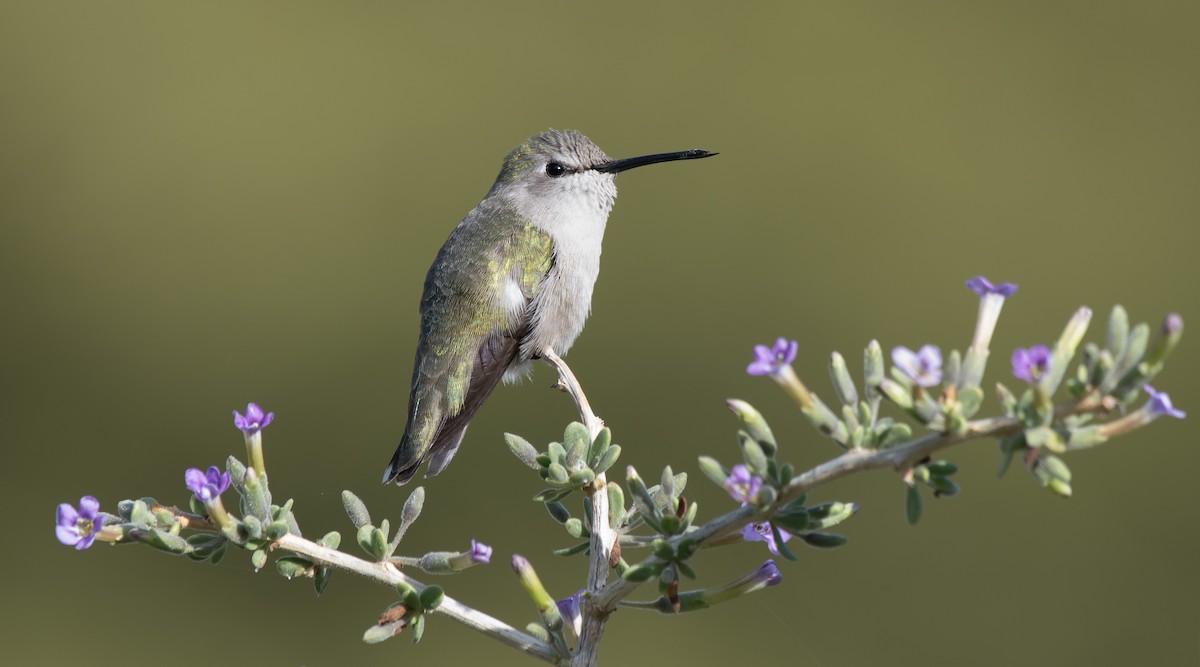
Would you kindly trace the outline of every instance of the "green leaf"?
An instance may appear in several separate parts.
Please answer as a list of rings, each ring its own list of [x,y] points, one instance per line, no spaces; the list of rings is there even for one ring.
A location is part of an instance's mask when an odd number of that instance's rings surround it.
[[[428,611],[436,609],[442,602],[444,598],[444,591],[440,586],[432,585],[423,589],[419,595],[421,606],[424,611]]]
[[[799,536],[804,542],[810,546],[818,548],[834,548],[842,546],[848,541],[846,537],[836,534],[814,532],[812,533],[804,533]]]
[[[395,622],[382,625],[373,625],[365,631],[362,640],[364,643],[371,644],[381,643],[395,636],[403,627],[400,621]]]
[[[622,576],[625,581],[632,583],[640,583],[648,581],[652,578],[656,577],[665,567],[666,563],[644,563],[631,567],[626,570]]]
[[[548,512],[553,519],[562,525],[571,518],[570,511],[560,502],[552,501],[544,504]]]
[[[982,405],[984,397],[983,391],[979,387],[973,386],[967,386],[959,389],[957,393],[957,398],[962,416],[966,418],[970,418],[978,412]]]
[[[312,561],[299,556],[285,556],[278,559],[275,564],[278,572],[287,579],[291,579],[302,576],[311,576],[314,565]]]
[[[134,501],[130,513],[130,522],[136,524],[144,526],[149,526],[153,523],[155,519],[146,502],[141,499]]]
[[[563,488],[549,488],[541,491],[532,498],[535,502],[550,502],[559,501],[570,495],[576,489],[572,488],[561,489]]]
[[[425,614],[420,614],[411,619],[409,627],[411,628],[413,637],[413,644],[419,643],[423,635],[425,624]]]
[[[577,487],[584,486],[594,481],[596,477],[596,473],[589,468],[583,468],[570,474],[567,482],[570,486]]]
[[[563,523],[567,531],[572,537],[579,538],[584,537],[586,533],[581,519],[572,517]]]
[[[377,561],[386,558],[388,550],[387,533],[381,528],[376,528],[371,531],[370,538],[370,547],[369,552]],[[387,524],[386,518],[383,523]]]
[[[569,476],[565,467],[561,464],[557,462],[550,463],[548,470],[547,481],[553,484],[560,485],[568,484]]]
[[[774,456],[778,449],[775,437],[765,418],[752,406],[747,402],[737,399],[728,399],[725,404],[740,420],[744,429],[760,446],[764,452],[770,457]]]
[[[318,566],[316,570],[314,578],[314,588],[318,596],[322,594],[327,587],[333,573],[333,568],[326,566]]]
[[[370,555],[374,555],[372,552],[372,535],[375,530],[374,526],[370,524],[365,524],[359,527],[356,536],[356,540],[360,547]]]
[[[944,460],[937,460],[925,465],[930,473],[935,476],[947,476],[955,474],[959,468],[952,462]]]
[[[267,561],[268,555],[266,549],[259,549],[251,552],[251,563],[253,568],[256,572],[262,569],[265,565]]]
[[[523,438],[517,435],[509,433],[504,433],[504,439],[510,452],[524,464],[534,470],[539,468],[537,460],[539,452],[533,445]]]
[[[564,465],[569,469],[573,469],[583,462],[589,450],[591,442],[586,427],[578,422],[573,422],[566,427],[564,438],[564,446],[568,452]]]
[[[738,436],[739,444],[745,463],[754,474],[765,478],[769,475],[767,458],[761,446],[743,431],[739,431]]]
[[[856,503],[846,503],[834,501],[825,503],[808,508],[809,524],[809,529],[822,529],[834,526],[849,518],[858,511],[859,507]]]
[[[594,467],[596,467],[600,459],[606,451],[611,446],[611,431],[608,427],[604,427],[600,431],[592,443],[588,453],[588,462]]]
[[[776,523],[790,532],[797,533],[805,530],[809,528],[809,517],[807,512],[802,508],[798,510],[786,511],[780,511],[771,516],[771,523]]]
[[[343,505],[346,512],[353,525],[358,529],[371,524],[371,519],[368,511],[363,501],[349,490],[343,490],[341,496]]]
[[[596,474],[602,474],[607,471],[610,467],[616,463],[622,451],[619,445],[613,444],[605,449],[603,453],[600,457],[594,468]]]
[[[619,527],[620,520],[625,511],[623,491],[619,484],[609,483],[606,488],[608,495],[610,526],[615,529]]]
[[[267,538],[272,541],[276,541],[288,534],[288,530],[289,530],[287,522],[282,520],[272,521],[267,527],[266,532]]]
[[[838,398],[846,406],[853,406],[858,403],[858,396],[856,388],[848,370],[845,360],[839,352],[832,352],[829,368],[830,376]]]
[[[336,550],[340,546],[341,536],[338,531],[331,531],[322,537],[319,543],[327,548]]]
[[[770,524],[775,545],[781,555],[787,559],[794,561],[799,559],[797,557],[786,545],[779,528],[773,524]]]
[[[883,429],[876,427],[876,435],[877,447],[881,449],[888,448],[907,441],[912,438],[912,431],[911,427],[904,423],[892,423]]]
[[[548,446],[547,452],[551,460],[551,463],[557,463],[561,465],[566,461],[567,452],[562,443],[555,442],[551,442]]]
[[[906,485],[906,516],[907,520],[910,525],[916,525],[920,520],[922,513],[922,499],[918,488],[914,485]]]

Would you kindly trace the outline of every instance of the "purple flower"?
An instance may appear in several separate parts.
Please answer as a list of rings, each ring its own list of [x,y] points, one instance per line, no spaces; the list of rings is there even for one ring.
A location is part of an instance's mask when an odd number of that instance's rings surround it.
[[[769,522],[762,522],[746,524],[742,531],[743,540],[748,542],[759,541],[767,542],[768,550],[775,555],[779,555],[779,551],[778,546],[774,538],[772,527]],[[791,536],[786,530],[778,529],[783,542],[790,540]]]
[[[582,626],[582,616],[581,614],[583,589],[581,588],[576,593],[569,597],[555,601],[559,611],[566,624],[572,628],[577,638],[581,632]]]
[[[470,557],[475,563],[484,564],[489,563],[492,553],[492,547],[472,539],[471,544]]]
[[[981,297],[991,294],[997,294],[1006,298],[1015,294],[1018,288],[1017,284],[1006,282],[1002,283],[998,286],[993,284],[983,276],[979,275],[965,282],[966,286]]]
[[[99,504],[96,498],[89,496],[85,496],[80,499],[78,510],[68,503],[63,503],[58,506],[56,514],[56,537],[64,545],[73,546],[78,550],[88,549],[93,543],[96,536],[103,524],[103,520],[99,512]]]
[[[1017,348],[1013,353],[1011,361],[1013,375],[1020,379],[1033,383],[1038,381],[1048,371],[1051,358],[1050,349],[1045,345],[1038,344],[1027,348]]]
[[[240,414],[237,410],[233,410],[235,427],[242,431],[247,436],[251,436],[269,425],[272,421],[274,416],[273,412],[264,414],[262,408],[251,401],[247,406],[245,415]]]
[[[196,468],[189,468],[185,473],[185,483],[187,488],[192,491],[196,499],[207,505],[219,497],[230,485],[231,477],[229,472],[221,473],[216,466],[210,466],[206,473]]]
[[[893,363],[901,372],[919,386],[928,388],[938,385],[942,378],[942,356],[939,348],[933,345],[923,345],[917,353],[903,346],[898,346],[892,350]]]
[[[1148,405],[1151,412],[1158,415],[1165,415],[1180,419],[1186,416],[1185,412],[1174,408],[1171,402],[1169,395],[1165,392],[1158,392],[1150,384],[1144,384],[1143,388],[1151,398]]]
[[[736,500],[744,504],[749,503],[758,492],[762,484],[762,478],[752,474],[747,466],[743,464],[738,464],[733,467],[731,474],[726,478],[724,486],[727,492]]]
[[[767,560],[759,567],[754,576],[755,581],[762,582],[767,586],[775,586],[782,582],[782,576],[773,560]]]
[[[769,348],[764,345],[756,345],[754,349],[755,360],[748,365],[747,373],[758,376],[765,375],[775,376],[795,359],[798,349],[798,344],[795,340],[790,341],[782,337],[777,339],[773,347]]]

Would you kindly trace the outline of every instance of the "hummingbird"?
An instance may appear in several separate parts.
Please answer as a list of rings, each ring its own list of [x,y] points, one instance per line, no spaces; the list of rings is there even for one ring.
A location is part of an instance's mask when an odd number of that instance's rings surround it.
[[[598,276],[603,233],[616,196],[615,177],[620,172],[649,164],[709,157],[716,154],[699,149],[613,160],[577,130],[551,130],[531,137],[508,154],[491,189],[452,231],[427,273],[420,305],[420,333],[414,361],[406,428],[382,480],[403,485],[427,462],[426,478],[441,473],[459,449],[470,420],[500,382],[513,383],[529,376],[532,361],[547,349],[564,355],[581,332],[590,310],[593,288]]]

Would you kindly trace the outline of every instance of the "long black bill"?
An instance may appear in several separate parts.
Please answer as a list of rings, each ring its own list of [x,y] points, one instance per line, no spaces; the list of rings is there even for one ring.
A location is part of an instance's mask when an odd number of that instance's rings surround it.
[[[617,173],[634,168],[657,163],[680,160],[701,159],[719,154],[718,153],[697,149],[677,152],[655,154],[615,160],[592,167],[592,169],[605,173]]]

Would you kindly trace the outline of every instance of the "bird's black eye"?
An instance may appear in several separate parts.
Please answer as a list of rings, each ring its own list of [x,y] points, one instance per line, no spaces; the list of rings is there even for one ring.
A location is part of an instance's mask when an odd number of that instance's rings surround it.
[[[556,162],[551,162],[546,165],[545,171],[547,175],[553,178],[560,177],[567,173],[568,169],[560,163]]]

